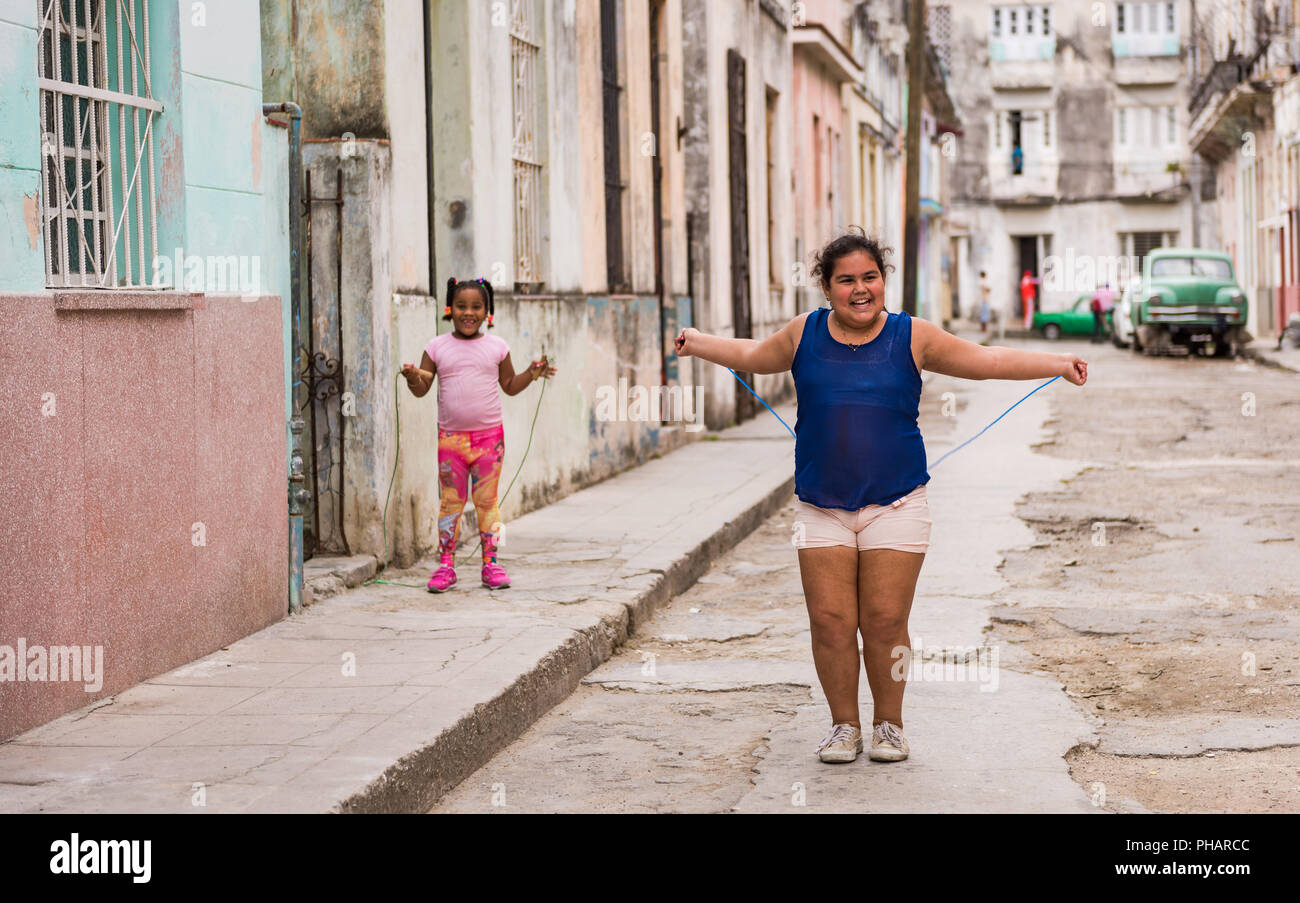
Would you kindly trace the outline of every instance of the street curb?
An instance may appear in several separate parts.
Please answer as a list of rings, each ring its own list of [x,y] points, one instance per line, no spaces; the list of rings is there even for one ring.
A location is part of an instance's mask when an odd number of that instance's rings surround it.
[[[1261,349],[1250,347],[1241,348],[1241,354],[1263,365],[1300,374],[1299,370],[1269,356],[1267,352]]]
[[[350,557],[332,557],[308,561],[304,569],[304,581],[301,605],[305,608],[316,602],[321,601],[363,584],[378,572],[378,561],[373,555],[358,555]]]
[[[504,691],[474,709],[421,748],[387,767],[366,789],[343,800],[332,811],[343,813],[427,813],[439,800],[526,731],[536,720],[576,691],[582,679],[610,657],[659,608],[692,585],[705,573],[715,558],[736,545],[793,496],[793,474],[734,519],[728,521],[663,572],[655,571],[653,580],[624,579],[636,586],[633,599],[613,603],[619,607],[602,615],[593,626],[573,630],[573,635],[514,680]]]

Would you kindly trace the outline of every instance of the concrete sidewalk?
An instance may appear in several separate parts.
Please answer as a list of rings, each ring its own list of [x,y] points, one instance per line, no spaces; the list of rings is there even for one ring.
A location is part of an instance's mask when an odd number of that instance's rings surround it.
[[[1247,356],[1259,362],[1280,367],[1300,374],[1300,348],[1295,348],[1287,344],[1284,348],[1278,349],[1275,341],[1256,340],[1245,347],[1242,352]]]
[[[793,484],[793,441],[777,420],[764,410],[756,419],[583,490],[508,524],[500,558],[512,576],[513,587],[491,593],[479,584],[477,559],[459,568],[460,584],[441,596],[402,586],[335,587],[335,595],[224,649],[0,744],[0,812],[422,812],[560,701],[658,606],[693,583],[714,557],[735,544],[790,498]],[[432,561],[407,572],[387,572],[384,579],[425,585]],[[364,561],[336,575],[344,584],[366,578]],[[777,409],[793,425],[793,405]]]

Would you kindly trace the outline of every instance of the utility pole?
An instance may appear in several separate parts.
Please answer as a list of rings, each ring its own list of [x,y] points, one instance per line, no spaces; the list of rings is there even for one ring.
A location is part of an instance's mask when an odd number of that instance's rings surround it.
[[[908,69],[908,103],[906,133],[906,162],[903,291],[903,309],[911,316],[916,316],[918,266],[921,141],[921,120],[926,61],[925,0],[908,0],[908,21],[909,39],[907,55]]]

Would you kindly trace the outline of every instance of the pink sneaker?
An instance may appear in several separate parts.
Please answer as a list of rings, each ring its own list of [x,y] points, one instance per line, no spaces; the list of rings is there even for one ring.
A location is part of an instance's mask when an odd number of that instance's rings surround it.
[[[485,564],[482,569],[482,583],[490,589],[505,588],[510,586],[510,581],[503,567],[494,562],[493,563]]]
[[[447,590],[457,582],[457,578],[452,562],[444,561],[437,570],[433,572],[428,583],[428,591],[432,593],[440,593]]]

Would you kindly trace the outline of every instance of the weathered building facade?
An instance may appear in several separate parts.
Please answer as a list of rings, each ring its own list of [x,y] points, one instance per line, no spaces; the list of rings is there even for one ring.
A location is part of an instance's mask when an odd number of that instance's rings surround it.
[[[310,249],[314,314],[311,351],[321,357],[318,394],[304,386],[301,403],[314,414],[315,539],[321,552],[363,552],[409,564],[435,545],[438,498],[436,400],[411,397],[395,378],[402,362],[418,363],[427,340],[450,327],[441,320],[447,278],[487,278],[496,289],[494,331],[509,343],[516,371],[545,352],[557,368],[532,431],[541,385],[505,401],[506,473],[514,474],[532,430],[531,450],[503,511],[507,519],[675,447],[706,423],[716,428],[736,418],[734,389],[714,372],[700,412],[693,387],[698,365],[681,366],[671,346],[679,327],[696,323],[692,291],[729,292],[725,257],[696,255],[696,279],[688,277],[687,159],[694,121],[685,109],[684,66],[688,0],[514,0],[510,2],[379,0],[363,9],[341,0],[311,5],[265,0],[262,25],[268,84],[299,97],[307,123],[307,163],[313,187]],[[702,133],[712,144],[702,175],[710,179],[726,160],[726,134]],[[647,415],[628,398],[613,408],[598,402],[611,392],[662,397]],[[709,90],[724,100],[710,124],[725,123],[725,70],[713,69]],[[710,240],[727,246],[728,232],[718,227]]]
[[[1296,28],[1300,5],[1291,0],[1253,0],[1249,3],[1203,0],[1197,4],[1191,71],[1189,147],[1198,155],[1204,188],[1201,197],[1208,231],[1218,235],[1222,248],[1233,256],[1237,278],[1250,301],[1247,329],[1255,336],[1274,336],[1300,308],[1300,276],[1297,272],[1300,213],[1300,82],[1297,78],[1300,55]]]
[[[256,0],[191,5],[141,0],[130,4],[0,0],[0,384],[0,412],[6,427],[0,477],[6,516],[0,530],[0,558],[11,564],[0,578],[0,740],[214,651],[286,615],[290,604],[286,354],[290,304],[288,130],[265,116]]]
[[[1194,230],[1189,168],[1186,60],[1191,17],[1189,2],[1021,3],[957,0],[950,4],[951,82],[957,107],[967,112],[953,167],[952,208],[966,237],[958,240],[960,297],[977,299],[978,272],[986,270],[994,291],[993,306],[1014,321],[1024,315],[1017,289],[1024,270],[1042,279],[1039,304],[1045,311],[1067,307],[1101,282],[1122,280],[1152,247],[1192,243]]]

